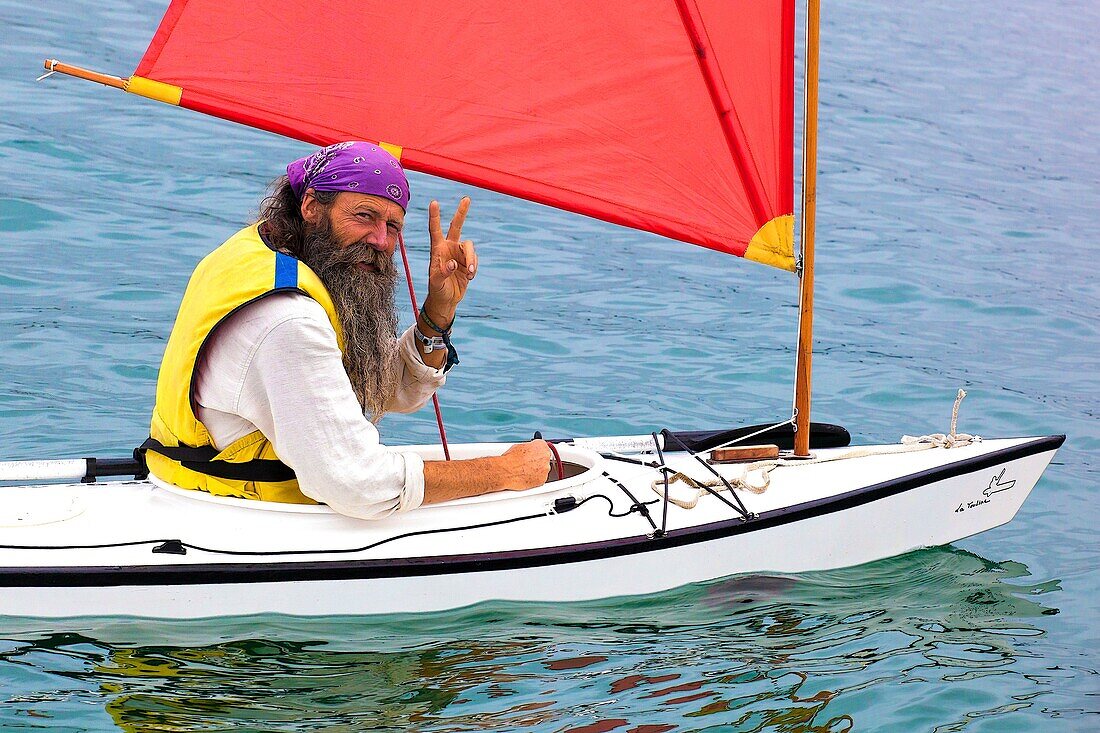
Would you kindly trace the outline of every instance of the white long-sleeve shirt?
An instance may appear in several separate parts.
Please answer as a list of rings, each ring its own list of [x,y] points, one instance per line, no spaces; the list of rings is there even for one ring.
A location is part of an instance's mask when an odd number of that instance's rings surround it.
[[[196,416],[206,427],[219,451],[257,429],[271,441],[278,457],[295,471],[301,492],[341,513],[365,519],[379,518],[421,506],[424,489],[424,461],[415,453],[393,451],[380,444],[377,428],[363,414],[343,365],[335,333],[321,304],[300,293],[277,293],[256,301],[236,312],[211,335],[196,370],[194,385]],[[422,406],[445,381],[444,371],[423,364],[410,327],[399,339],[398,383],[388,403],[387,411],[410,412]]]

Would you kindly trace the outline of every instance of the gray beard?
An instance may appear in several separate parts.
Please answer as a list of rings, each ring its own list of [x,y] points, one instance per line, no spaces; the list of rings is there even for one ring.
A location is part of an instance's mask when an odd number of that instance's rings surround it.
[[[343,249],[333,240],[330,221],[326,215],[322,224],[307,229],[300,253],[300,259],[316,273],[330,294],[343,331],[344,341],[343,363],[355,394],[365,414],[376,423],[383,417],[385,405],[396,385],[398,359],[396,333],[398,319],[394,297],[397,281],[397,270],[392,256],[376,250],[364,243],[355,243]],[[355,265],[361,262],[373,264],[378,272],[364,272]]]

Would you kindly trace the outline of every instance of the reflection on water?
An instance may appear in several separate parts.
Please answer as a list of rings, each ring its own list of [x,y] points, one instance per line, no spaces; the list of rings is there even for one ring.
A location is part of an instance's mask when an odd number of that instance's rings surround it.
[[[77,704],[101,705],[114,725],[126,731],[222,730],[232,725],[255,730],[474,730],[635,731],[698,730],[721,724],[737,731],[958,730],[975,721],[1033,707],[1035,698],[1053,693],[1051,673],[1030,664],[1029,640],[1044,633],[1038,618],[1059,612],[1040,596],[1059,589],[1055,582],[1029,586],[1027,568],[1015,562],[994,563],[965,552],[941,547],[857,568],[791,577],[741,577],[629,601],[549,605],[493,603],[439,615],[312,619],[278,617],[175,623],[81,619],[60,634],[57,623],[27,621],[0,646],[0,678],[6,691],[0,721],[4,731]],[[1032,712],[1050,716],[1052,699]],[[908,695],[897,695],[898,684],[908,685]],[[887,685],[895,694],[877,695]]]

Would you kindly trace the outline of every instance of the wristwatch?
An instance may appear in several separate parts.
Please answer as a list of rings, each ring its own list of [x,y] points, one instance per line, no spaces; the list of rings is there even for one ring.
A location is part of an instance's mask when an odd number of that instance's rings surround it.
[[[414,335],[416,339],[421,345],[426,354],[431,353],[435,351],[448,349],[443,336],[434,336],[430,337],[423,334],[420,330],[418,326],[414,326]]]

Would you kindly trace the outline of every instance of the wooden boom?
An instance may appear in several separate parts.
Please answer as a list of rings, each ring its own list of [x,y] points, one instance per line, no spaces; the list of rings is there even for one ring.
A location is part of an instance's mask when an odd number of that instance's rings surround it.
[[[60,62],[54,59],[45,59],[44,68],[51,72],[60,73],[95,82],[119,89],[125,90],[127,80],[123,78],[109,75]]]
[[[45,77],[52,73],[60,73],[119,89],[131,94],[178,106],[182,95],[182,88],[136,75],[125,78],[110,75],[63,63],[53,59],[46,59],[43,66],[48,72]]]

